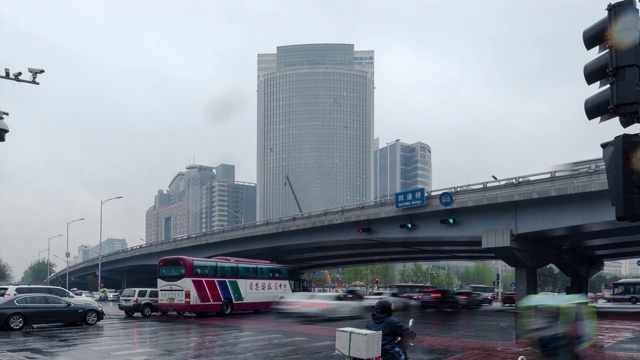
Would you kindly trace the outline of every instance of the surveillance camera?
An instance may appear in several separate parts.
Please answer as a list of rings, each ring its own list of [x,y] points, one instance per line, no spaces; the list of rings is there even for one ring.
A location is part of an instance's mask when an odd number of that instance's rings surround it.
[[[16,72],[12,74],[13,77],[17,79],[22,75],[22,72]]]
[[[10,77],[10,72],[8,68],[6,68],[4,69],[5,75],[5,77]]]
[[[35,68],[28,68],[28,71],[33,74],[43,74],[45,71],[46,70]]]
[[[0,142],[4,142],[5,140],[5,135],[9,132],[9,128],[7,124],[2,120],[0,120]]]

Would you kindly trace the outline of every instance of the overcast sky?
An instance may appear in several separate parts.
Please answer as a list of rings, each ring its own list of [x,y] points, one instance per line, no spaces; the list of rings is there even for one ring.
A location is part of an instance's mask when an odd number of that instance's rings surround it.
[[[597,54],[584,50],[581,31],[605,15],[608,1],[480,1],[472,0],[448,1],[46,1],[0,0],[0,67],[23,72],[28,79],[27,67],[46,69],[38,86],[0,80],[0,109],[9,112],[10,133],[0,147],[0,258],[10,265],[17,280],[29,263],[46,254],[48,237],[64,235],[51,241],[51,258],[61,270],[66,247],[67,221],[85,217],[69,227],[69,249],[73,255],[81,244],[98,245],[101,200],[123,195],[103,207],[103,237],[126,238],[130,246],[139,245],[145,236],[145,214],[159,189],[166,189],[173,176],[191,162],[214,166],[223,163],[236,165],[236,180],[256,182],[256,99],[257,53],[276,53],[276,46],[311,43],[353,43],[356,50],[375,50],[375,134],[383,144],[399,138],[404,143],[425,142],[432,147],[434,189],[477,182],[546,171],[558,164],[601,157],[600,144],[623,132],[638,132],[638,125],[623,130],[616,119],[601,124],[585,119],[583,100],[596,92],[596,86],[587,87],[582,74],[583,65]]]

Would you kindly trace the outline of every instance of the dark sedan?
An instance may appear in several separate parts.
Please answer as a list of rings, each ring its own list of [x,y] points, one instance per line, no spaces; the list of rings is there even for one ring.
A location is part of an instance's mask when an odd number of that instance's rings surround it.
[[[430,308],[442,310],[447,309],[458,309],[459,305],[458,299],[455,296],[453,291],[445,289],[435,289],[430,291],[423,293],[420,300],[420,304],[423,309],[428,309]]]
[[[502,306],[509,304],[515,305],[516,301],[516,299],[515,292],[506,292],[501,295]]]
[[[104,311],[100,306],[80,304],[73,303],[55,295],[43,294],[26,294],[11,297],[3,298],[0,303],[0,327],[6,327],[12,330],[20,330],[27,325],[58,324],[72,324],[83,323],[87,325],[94,325],[104,318]]]

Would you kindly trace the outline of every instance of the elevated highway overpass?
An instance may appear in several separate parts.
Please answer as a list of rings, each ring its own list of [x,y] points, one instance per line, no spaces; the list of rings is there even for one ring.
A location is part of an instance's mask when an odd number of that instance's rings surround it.
[[[610,206],[604,163],[594,160],[575,164],[569,168],[437,190],[429,192],[424,206],[396,210],[393,198],[366,203],[220,229],[210,232],[142,245],[102,256],[102,278],[113,287],[141,286],[155,280],[155,266],[159,258],[171,255],[181,255],[205,257],[230,256],[262,259],[296,265],[303,271],[379,263],[458,260],[482,260],[501,259],[516,269],[517,294],[533,293],[537,287],[535,276],[537,268],[553,263],[572,279],[571,291],[586,291],[586,279],[601,270],[603,261],[640,257],[640,223],[616,222],[614,209]],[[69,275],[74,283],[95,283],[98,260],[95,258],[69,267]],[[455,199],[453,204],[446,208],[439,203],[438,196],[445,191],[451,192]],[[66,273],[64,269],[51,276],[51,282],[64,283]],[[442,225],[439,220],[453,216],[457,222],[453,225]],[[409,222],[417,225],[411,230],[399,228],[399,224]],[[371,232],[359,233],[358,228],[371,227]]]

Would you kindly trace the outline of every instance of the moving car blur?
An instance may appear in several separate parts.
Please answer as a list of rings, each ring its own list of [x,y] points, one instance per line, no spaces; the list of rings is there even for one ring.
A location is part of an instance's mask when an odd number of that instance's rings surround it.
[[[1,299],[0,301],[0,326],[9,328],[11,330],[21,330],[27,325],[58,324],[76,324],[83,323],[87,325],[94,325],[99,321],[103,320],[105,315],[102,308],[94,305],[74,303],[58,296],[46,294],[26,294]]]
[[[453,291],[445,289],[435,289],[430,291],[423,293],[420,300],[420,304],[421,308],[426,309],[436,309],[440,310],[451,309],[456,309],[460,306],[458,300],[455,296]]]
[[[516,301],[516,297],[515,292],[506,292],[502,294],[501,297],[502,306],[509,305],[513,305],[515,306]]]
[[[394,305],[395,310],[407,310],[416,305],[417,305],[417,302],[408,298],[400,296],[399,292],[391,291],[376,291],[369,295],[364,296],[365,305],[373,309],[377,301],[384,299],[391,301]]]
[[[357,296],[346,293],[316,293],[302,292],[300,293],[294,293],[277,301],[273,308],[279,313],[284,315],[311,318],[327,319],[345,317],[360,317],[370,313],[370,308],[366,306],[364,301]]]
[[[482,304],[483,293],[474,292],[467,290],[460,290],[453,293],[458,302],[460,306],[470,308],[479,308]]]

